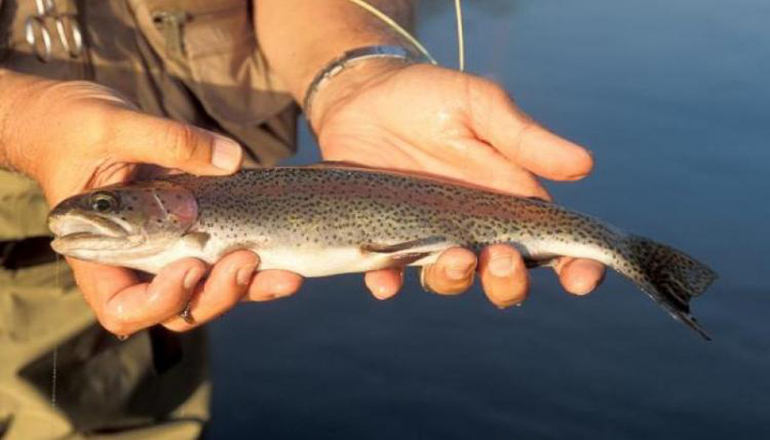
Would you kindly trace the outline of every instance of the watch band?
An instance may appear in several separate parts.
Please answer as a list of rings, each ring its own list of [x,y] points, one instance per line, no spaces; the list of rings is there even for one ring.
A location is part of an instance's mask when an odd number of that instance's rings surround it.
[[[313,101],[317,92],[328,81],[339,74],[352,65],[365,60],[383,58],[393,58],[409,63],[431,62],[423,56],[398,45],[375,45],[356,48],[345,52],[340,57],[336,58],[319,71],[313,79],[308,87],[303,100],[302,106],[306,116],[310,118]]]

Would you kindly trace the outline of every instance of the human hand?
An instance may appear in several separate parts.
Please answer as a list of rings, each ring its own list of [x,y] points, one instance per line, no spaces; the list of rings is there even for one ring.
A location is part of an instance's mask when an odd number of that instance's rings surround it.
[[[557,180],[578,180],[589,174],[593,165],[592,157],[585,149],[546,130],[520,110],[497,84],[479,77],[429,65],[411,65],[385,60],[376,60],[355,66],[327,83],[316,95],[310,120],[316,132],[324,160],[351,162],[373,167],[432,174],[522,196],[532,196],[550,200],[550,196],[534,176]],[[423,268],[422,278],[424,286],[440,294],[458,294],[472,285],[475,270],[479,272],[482,285],[490,300],[500,308],[520,303],[525,299],[529,285],[529,277],[521,256],[512,246],[494,245],[484,249],[478,259],[470,250],[455,248],[445,251],[434,265]],[[591,260],[560,258],[554,266],[564,288],[575,295],[588,294],[602,279],[605,267]],[[402,276],[399,270],[382,270],[366,274],[366,284],[375,296],[383,299],[393,296],[401,287]]]
[[[88,82],[71,82],[61,83],[39,80],[26,83],[26,92],[17,99],[16,112],[6,117],[3,140],[13,147],[14,166],[38,180],[51,206],[66,198],[89,189],[129,180],[155,167],[139,165],[147,164],[203,175],[226,175],[237,171],[242,161],[242,150],[236,142],[206,130],[140,113],[113,90]],[[250,299],[263,300],[273,296],[285,296],[299,289],[301,278],[289,272],[267,271],[254,274],[259,262],[258,256],[248,250],[230,253],[210,268],[200,260],[188,258],[170,264],[149,282],[143,282],[138,274],[130,270],[67,258],[80,289],[102,325],[114,334],[127,335],[158,323],[174,330],[185,330],[219,316],[247,295]],[[178,315],[188,305],[195,323],[187,323]]]

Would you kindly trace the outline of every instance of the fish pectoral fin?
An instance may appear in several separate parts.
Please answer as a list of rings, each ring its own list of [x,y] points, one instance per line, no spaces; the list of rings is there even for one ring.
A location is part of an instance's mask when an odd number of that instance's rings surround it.
[[[362,252],[380,254],[389,257],[394,266],[403,266],[408,265],[440,252],[454,245],[454,244],[447,241],[445,237],[439,236],[426,237],[427,238],[392,244],[367,243],[361,246]]]
[[[185,234],[182,238],[187,246],[192,249],[197,250],[203,250],[207,243],[210,238],[210,234],[203,232],[192,232]]]

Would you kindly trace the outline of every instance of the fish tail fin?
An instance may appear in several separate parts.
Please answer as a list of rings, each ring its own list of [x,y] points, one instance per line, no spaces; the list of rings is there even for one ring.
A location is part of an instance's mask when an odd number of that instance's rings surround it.
[[[689,304],[690,300],[704,292],[713,281],[717,279],[717,274],[710,268],[680,251],[640,236],[629,236],[626,241],[627,247],[622,263],[618,270],[633,281],[654,300],[666,309],[672,316],[700,334],[706,341],[711,339],[691,314]]]

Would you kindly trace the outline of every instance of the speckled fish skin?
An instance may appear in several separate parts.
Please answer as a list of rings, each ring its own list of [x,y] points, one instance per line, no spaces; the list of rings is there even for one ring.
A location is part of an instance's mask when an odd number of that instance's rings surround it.
[[[513,243],[532,267],[561,255],[598,260],[631,280],[676,318],[708,338],[689,312],[689,299],[702,293],[717,276],[712,270],[676,249],[622,231],[596,219],[544,201],[513,196],[450,183],[373,170],[322,166],[318,167],[286,167],[244,171],[229,177],[170,176],[158,181],[99,189],[115,196],[122,206],[107,216],[127,224],[126,209],[141,210],[149,203],[133,194],[141,187],[142,194],[152,191],[157,204],[142,229],[164,225],[163,235],[147,236],[145,241],[163,241],[163,248],[138,244],[137,231],[126,234],[135,238],[129,253],[113,243],[112,249],[85,250],[67,241],[66,221],[72,215],[88,216],[89,194],[77,196],[53,209],[49,223],[57,238],[53,245],[60,253],[156,273],[165,264],[188,255],[211,263],[233,249],[250,248],[260,255],[260,269],[285,269],[307,277],[330,275],[408,265],[424,265],[433,262],[441,251],[457,245],[477,251],[492,243]],[[193,211],[195,220],[183,222]]]

